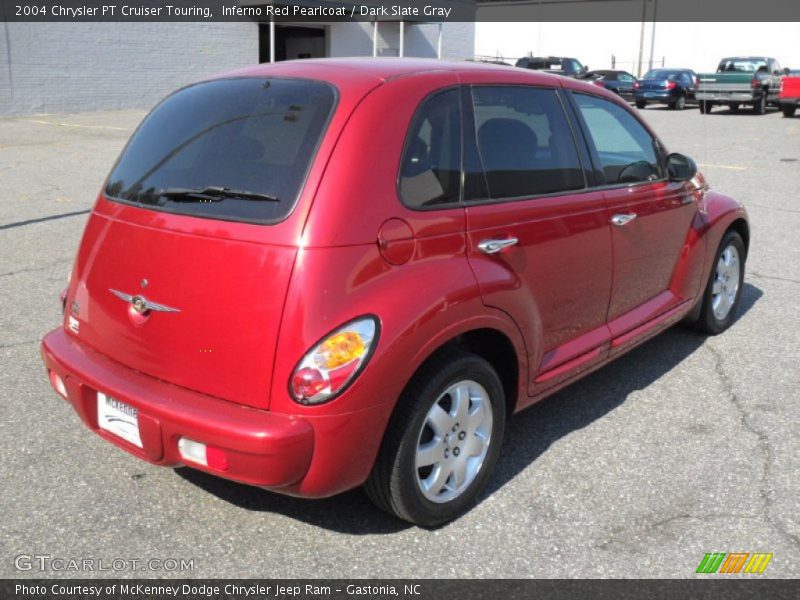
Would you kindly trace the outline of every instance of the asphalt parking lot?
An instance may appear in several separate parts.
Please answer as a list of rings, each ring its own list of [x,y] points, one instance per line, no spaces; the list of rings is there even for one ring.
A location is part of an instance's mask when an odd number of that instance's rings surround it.
[[[717,110],[709,116],[650,107],[642,112],[670,149],[694,156],[711,185],[747,203],[753,225],[741,315],[728,333],[707,339],[677,327],[511,420],[499,467],[478,507],[460,519],[434,532],[408,526],[374,509],[360,489],[321,502],[292,499],[192,472],[153,467],[126,454],[85,430],[69,406],[51,391],[38,355],[39,338],[60,321],[59,292],[63,287],[89,210],[102,181],[143,112],[127,111],[0,118],[0,358],[0,577],[92,576],[85,572],[17,570],[14,558],[23,555],[98,559],[194,559],[192,572],[129,570],[95,573],[103,576],[288,577],[692,577],[705,552],[771,552],[775,555],[763,577],[800,577],[800,317],[800,184],[800,118],[786,119],[773,110],[763,117]]]

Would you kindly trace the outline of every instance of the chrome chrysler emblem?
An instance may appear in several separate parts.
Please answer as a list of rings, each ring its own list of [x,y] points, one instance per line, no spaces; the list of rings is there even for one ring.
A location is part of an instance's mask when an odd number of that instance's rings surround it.
[[[166,312],[180,312],[179,309],[171,307],[151,301],[141,295],[132,295],[113,289],[109,288],[109,291],[116,296],[126,302],[130,303],[133,309],[139,314],[143,314],[149,311]]]

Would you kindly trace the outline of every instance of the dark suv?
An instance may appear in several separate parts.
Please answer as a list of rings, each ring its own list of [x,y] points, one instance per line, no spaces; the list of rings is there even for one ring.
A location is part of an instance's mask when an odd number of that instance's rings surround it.
[[[517,60],[515,66],[528,69],[539,70],[566,76],[576,78],[584,74],[588,71],[588,67],[583,65],[580,61],[574,58],[566,57],[524,57]]]

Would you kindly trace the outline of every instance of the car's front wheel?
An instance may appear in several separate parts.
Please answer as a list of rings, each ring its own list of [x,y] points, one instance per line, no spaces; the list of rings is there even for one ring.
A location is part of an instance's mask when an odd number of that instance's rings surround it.
[[[732,230],[726,233],[719,246],[713,268],[708,281],[701,303],[701,309],[696,325],[701,332],[713,335],[719,334],[729,328],[733,321],[739,307],[743,285],[745,261],[746,256],[744,243],[740,234]]]
[[[487,480],[499,456],[505,424],[505,397],[502,384],[494,368],[484,358],[468,353],[460,353],[453,357],[441,356],[424,366],[404,392],[393,416],[372,472],[365,486],[368,495],[379,507],[400,518],[421,526],[434,527],[453,519],[471,507]]]
[[[785,104],[781,107],[784,117],[790,118],[794,116],[797,108],[795,105],[789,105]]]

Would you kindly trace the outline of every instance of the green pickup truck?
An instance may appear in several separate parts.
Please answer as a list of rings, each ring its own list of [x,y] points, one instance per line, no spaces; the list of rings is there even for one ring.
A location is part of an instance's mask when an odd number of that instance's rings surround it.
[[[767,105],[777,103],[781,78],[783,73],[779,64],[775,59],[767,57],[733,57],[721,59],[716,73],[707,73],[699,74],[696,95],[702,113],[709,113],[715,105],[726,105],[733,111],[737,111],[741,105],[751,105],[754,114],[765,114]]]

